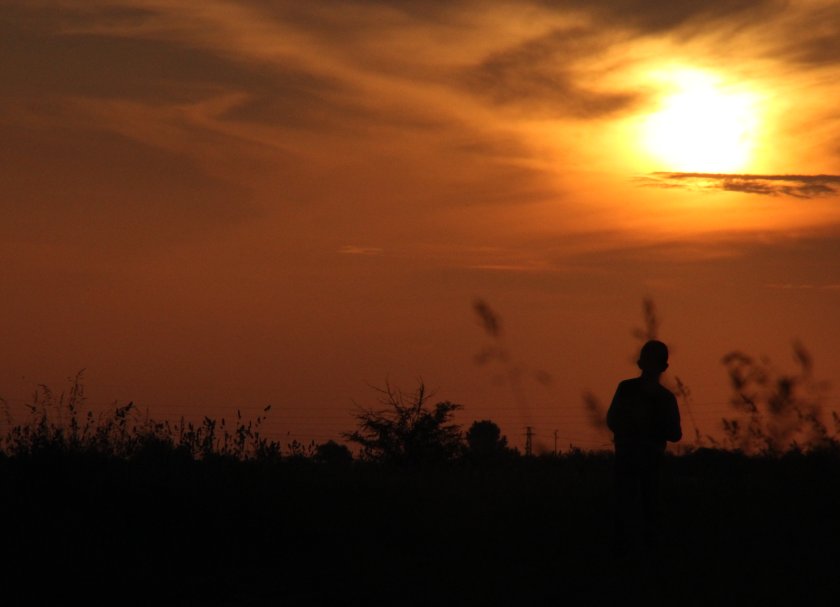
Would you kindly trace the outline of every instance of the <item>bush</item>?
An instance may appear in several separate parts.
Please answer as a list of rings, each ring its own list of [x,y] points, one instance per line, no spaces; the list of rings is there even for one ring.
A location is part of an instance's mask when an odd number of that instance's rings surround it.
[[[431,397],[422,382],[414,392],[407,395],[387,384],[383,389],[376,389],[380,394],[380,403],[385,407],[381,409],[361,409],[355,416],[358,422],[357,430],[344,434],[345,438],[361,446],[363,458],[405,465],[412,465],[438,463],[452,459],[460,453],[462,448],[462,435],[460,426],[451,422],[454,413],[463,406],[446,401],[439,402],[432,407],[428,404]]]

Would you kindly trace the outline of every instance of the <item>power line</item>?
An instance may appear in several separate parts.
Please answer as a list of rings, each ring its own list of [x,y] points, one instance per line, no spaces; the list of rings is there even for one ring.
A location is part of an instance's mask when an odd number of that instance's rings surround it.
[[[532,456],[532,441],[534,434],[532,426],[526,426],[526,430],[525,437],[526,435],[525,452],[525,456]]]

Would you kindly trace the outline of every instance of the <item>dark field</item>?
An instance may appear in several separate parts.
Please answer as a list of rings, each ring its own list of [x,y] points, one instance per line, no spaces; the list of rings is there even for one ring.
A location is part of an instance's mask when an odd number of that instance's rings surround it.
[[[455,461],[438,467],[405,469],[372,463],[326,464],[303,458],[242,461],[220,456],[198,461],[169,452],[127,458],[44,452],[1,459],[5,604],[65,604],[75,597],[86,603],[169,605],[564,605],[627,603],[634,595],[650,603],[686,605],[837,604],[840,586],[840,453],[835,450],[761,458],[708,449],[667,459],[664,481],[666,520],[662,545],[658,552],[618,558],[611,553],[611,455],[572,453],[558,457],[516,458],[486,466]]]

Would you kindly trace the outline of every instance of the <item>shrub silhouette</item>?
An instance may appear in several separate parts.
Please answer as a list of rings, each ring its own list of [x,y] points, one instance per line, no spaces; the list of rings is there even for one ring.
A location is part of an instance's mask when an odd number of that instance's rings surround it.
[[[454,458],[462,450],[462,433],[459,425],[452,423],[452,417],[461,405],[445,401],[429,406],[431,395],[427,393],[424,385],[421,381],[418,388],[410,394],[406,394],[388,384],[383,388],[375,388],[380,394],[381,409],[361,409],[355,416],[359,425],[355,431],[344,433],[345,438],[361,446],[361,456],[366,459],[405,465],[431,464],[443,462]]]
[[[333,440],[328,440],[327,442],[317,445],[313,457],[316,462],[328,465],[339,466],[348,464],[353,461],[352,453],[346,445],[339,444]]]

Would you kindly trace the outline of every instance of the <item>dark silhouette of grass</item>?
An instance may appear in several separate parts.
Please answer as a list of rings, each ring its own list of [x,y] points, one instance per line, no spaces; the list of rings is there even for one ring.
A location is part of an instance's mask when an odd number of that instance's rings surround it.
[[[122,459],[91,452],[37,452],[0,459],[5,554],[13,558],[4,570],[4,604],[40,604],[77,596],[93,604],[107,599],[120,604],[192,605],[306,604],[423,605],[604,604],[639,596],[657,603],[678,595],[682,605],[824,603],[840,589],[836,571],[840,525],[836,515],[840,502],[840,452],[827,449],[757,457],[719,450],[703,449],[664,461],[669,516],[664,523],[663,558],[616,560],[609,555],[612,455],[575,451],[558,456],[504,458],[495,465],[473,465],[467,459],[431,468],[405,468],[363,461],[341,466],[321,465],[311,459],[151,458]]]
[[[46,385],[39,385],[27,404],[28,418],[16,424],[6,403],[7,434],[0,436],[0,449],[6,456],[19,457],[47,452],[59,454],[84,454],[127,459],[169,454],[196,459],[212,457],[227,457],[241,460],[253,458],[263,459],[280,458],[280,444],[262,435],[261,427],[266,418],[260,415],[254,420],[244,420],[238,409],[232,426],[223,418],[219,421],[205,416],[199,424],[182,419],[174,424],[141,415],[133,402],[115,406],[110,411],[97,415],[86,407],[82,370],[71,380],[69,389],[57,395]],[[268,413],[270,406],[266,406],[263,413]]]
[[[30,403],[27,419],[11,424],[0,449],[0,520],[4,520],[3,604],[53,604],[79,598],[89,604],[154,605],[358,604],[369,605],[532,605],[678,602],[683,605],[830,604],[840,591],[836,567],[840,554],[840,444],[830,432],[808,448],[743,451],[697,447],[665,458],[663,486],[666,499],[661,552],[635,558],[613,558],[608,550],[612,531],[612,453],[575,451],[525,458],[506,448],[489,419],[483,422],[488,441],[473,435],[474,445],[427,465],[395,466],[385,458],[353,459],[343,444],[291,445],[284,449],[260,433],[262,419],[165,424],[139,414],[131,402],[99,416],[86,410],[81,374],[62,395],[41,387]],[[482,457],[479,445],[490,446],[504,457]]]
[[[756,358],[739,351],[729,352],[723,359],[733,391],[731,401],[736,416],[722,420],[728,446],[749,453],[777,454],[790,450],[808,450],[836,446],[838,437],[836,427],[833,434],[823,416],[823,404],[829,385],[813,377],[813,364],[810,354],[800,342],[793,342],[793,353],[796,369],[791,372],[778,370],[767,357]],[[833,420],[837,421],[837,412],[832,412]]]

